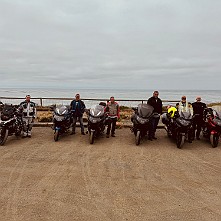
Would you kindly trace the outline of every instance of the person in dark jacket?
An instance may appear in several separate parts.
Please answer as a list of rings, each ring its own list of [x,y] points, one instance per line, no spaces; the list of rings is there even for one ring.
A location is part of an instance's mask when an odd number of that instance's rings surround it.
[[[196,139],[199,140],[200,138],[200,133],[202,129],[204,123],[203,118],[203,113],[205,108],[207,107],[205,103],[201,102],[201,97],[197,97],[196,100],[196,102],[192,103],[194,118],[193,123],[194,133],[194,137],[196,136]],[[196,134],[195,133],[196,130]]]
[[[154,95],[150,98],[149,98],[147,103],[153,107],[154,109],[153,114],[154,112],[152,119],[151,118],[151,123],[149,133],[149,140],[157,139],[155,135],[155,134],[157,127],[157,126],[159,122],[160,116],[162,113],[162,100],[157,96],[159,96],[159,92],[158,91],[154,91],[153,94]]]
[[[73,120],[72,123],[72,130],[71,134],[75,134],[75,131],[77,119],[80,123],[81,131],[82,136],[83,135],[85,135],[84,131],[83,118],[83,114],[85,110],[85,108],[86,108],[84,103],[80,98],[80,94],[76,94],[75,99],[71,102],[70,107],[70,108],[72,115]]]

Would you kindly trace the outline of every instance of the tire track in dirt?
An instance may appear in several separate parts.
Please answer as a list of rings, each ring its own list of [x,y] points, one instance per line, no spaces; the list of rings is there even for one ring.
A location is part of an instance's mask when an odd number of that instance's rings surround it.
[[[38,150],[35,150],[31,152],[23,162],[24,164],[20,170],[19,173],[19,175],[15,184],[15,187],[13,188],[11,197],[9,201],[8,202],[6,213],[6,218],[9,214],[9,211],[11,214],[13,219],[16,220],[17,208],[18,205],[19,191],[20,184],[22,180],[24,173],[24,171],[27,165],[30,158],[38,152]],[[16,168],[18,167],[18,165],[23,161],[19,161]]]
[[[97,203],[97,199],[93,199],[92,195],[94,195],[91,193],[95,192],[101,195],[101,200],[99,200],[101,204],[104,204],[106,200],[104,196],[104,194],[101,190],[102,188],[97,185],[95,181],[93,181],[93,178],[91,174],[90,167],[90,163],[91,147],[93,146],[87,146],[87,147],[81,162],[83,175],[88,195],[88,198],[91,199],[91,200],[98,211],[100,213],[105,217],[105,220],[110,220],[107,216],[105,212],[102,211],[102,210]]]

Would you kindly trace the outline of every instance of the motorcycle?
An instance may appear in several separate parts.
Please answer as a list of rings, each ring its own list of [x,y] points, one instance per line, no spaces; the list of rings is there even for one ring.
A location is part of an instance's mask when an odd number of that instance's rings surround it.
[[[218,146],[219,140],[221,133],[221,119],[219,115],[214,109],[210,108],[206,108],[204,111],[204,116],[205,126],[203,130],[203,136],[208,139],[209,139],[212,146],[214,148]]]
[[[71,127],[72,122],[71,119],[71,114],[68,107],[63,105],[64,106],[59,106],[54,109],[53,122],[54,137],[54,141],[58,141],[60,135],[61,135],[68,132],[70,127]]]
[[[10,136],[14,135],[18,138],[21,134],[23,127],[22,114],[18,111],[14,105],[10,104],[6,104],[4,105],[3,105],[1,113],[0,132],[0,145],[4,145],[9,135]]]
[[[136,145],[139,145],[142,138],[144,138],[147,134],[150,128],[150,123],[151,119],[153,116],[153,112],[154,108],[148,104],[139,104],[138,107],[134,108],[131,108],[134,110],[134,114],[131,118],[131,120],[133,124],[133,126],[131,130],[134,133],[135,137],[135,141]]]
[[[104,132],[106,123],[106,121],[105,108],[106,104],[102,102],[98,105],[93,105],[89,111],[88,118],[88,126],[89,138],[90,144],[93,144],[96,137],[98,137]]]
[[[192,120],[193,120],[191,113],[187,112],[179,112],[181,113],[176,112],[174,116],[172,118],[170,113],[164,113],[162,116],[162,123],[165,124],[165,128],[167,132],[168,137],[175,139],[176,141],[177,148],[179,148],[181,149],[186,139],[187,140],[188,140],[191,144],[194,138],[194,132],[192,124]]]

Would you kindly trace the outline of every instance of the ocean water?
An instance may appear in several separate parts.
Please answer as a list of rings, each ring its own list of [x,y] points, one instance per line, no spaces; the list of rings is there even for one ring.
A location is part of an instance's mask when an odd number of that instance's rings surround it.
[[[110,96],[114,96],[116,100],[119,99],[145,100],[152,96],[153,91],[147,90],[138,90],[130,89],[132,90],[120,89],[112,89],[114,90],[106,89],[59,89],[41,89],[43,88],[35,89],[27,89],[5,88],[0,90],[0,97],[7,97],[24,98],[26,94],[30,94],[32,98],[49,98],[47,99],[43,99],[43,105],[60,104],[69,104],[71,101],[66,101],[62,99],[56,100],[50,100],[50,98],[74,98],[76,93],[80,93],[83,100],[85,100],[85,104],[89,107],[94,104],[98,103],[98,101],[88,101],[85,99],[94,98],[103,99],[105,102]],[[221,90],[165,90],[161,90],[159,96],[162,100],[177,101],[181,99],[184,94],[189,102],[194,102],[196,97],[197,96],[201,96],[203,102],[208,103],[221,102]],[[12,99],[0,99],[4,103],[10,103],[17,104],[22,100]],[[140,102],[126,102],[120,101],[120,105],[135,106]],[[37,104],[41,104],[40,103],[39,99],[33,99]],[[171,103],[169,102],[165,102],[165,103]]]

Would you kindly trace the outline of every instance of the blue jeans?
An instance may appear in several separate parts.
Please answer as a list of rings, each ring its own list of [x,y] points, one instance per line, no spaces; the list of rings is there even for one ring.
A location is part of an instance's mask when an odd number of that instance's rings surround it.
[[[151,138],[155,137],[155,133],[160,119],[160,117],[153,117],[150,122],[150,123],[149,137]]]
[[[81,132],[83,133],[84,132],[83,117],[83,116],[78,117],[74,116],[73,117],[72,128],[72,132],[75,132],[76,124],[77,120],[78,121],[80,122]]]

